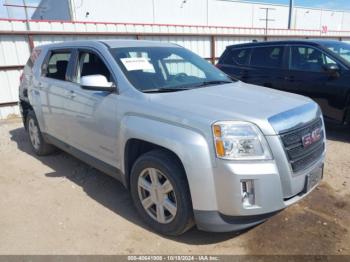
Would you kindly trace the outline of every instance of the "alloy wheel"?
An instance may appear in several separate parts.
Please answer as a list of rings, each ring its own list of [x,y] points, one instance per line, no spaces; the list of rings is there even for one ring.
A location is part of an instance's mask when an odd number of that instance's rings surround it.
[[[28,130],[30,139],[33,146],[36,150],[39,150],[40,146],[39,128],[38,127],[35,122],[34,119],[30,118],[28,124]]]
[[[138,179],[138,194],[142,205],[148,215],[158,222],[164,224],[170,223],[175,217],[177,212],[177,203],[175,193],[172,185],[170,181],[160,170],[153,168],[145,168],[141,173]]]

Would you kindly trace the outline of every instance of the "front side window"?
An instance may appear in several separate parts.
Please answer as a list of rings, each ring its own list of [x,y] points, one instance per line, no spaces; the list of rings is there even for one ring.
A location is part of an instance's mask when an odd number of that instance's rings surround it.
[[[44,70],[44,74],[46,77],[55,79],[60,80],[66,80],[66,75],[69,61],[71,54],[70,52],[55,52],[51,54],[47,64],[45,66]]]
[[[79,56],[78,66],[76,74],[76,82],[80,84],[80,81],[81,77],[85,76],[94,75],[102,75],[106,77],[107,81],[112,82],[111,78],[112,78],[109,70],[105,64],[98,55],[95,54],[91,52],[81,52],[80,51]]]
[[[339,56],[345,60],[350,63],[350,44],[342,42],[330,42],[324,44],[326,48],[328,48],[330,51]]]
[[[324,72],[326,66],[332,64],[337,64],[333,59],[329,57],[319,50],[315,48],[311,47],[299,46],[292,46],[290,53],[290,60],[289,62],[291,70],[303,71],[316,72]]]
[[[111,53],[130,82],[137,90],[144,92],[167,92],[184,90],[212,85],[233,82],[225,74],[203,59],[191,52],[183,48],[177,47],[134,47],[130,48],[117,48],[111,49]]]
[[[270,46],[268,47],[261,47],[253,48],[250,64],[250,65],[259,67],[274,68],[279,68],[282,66],[283,52],[283,47]]]

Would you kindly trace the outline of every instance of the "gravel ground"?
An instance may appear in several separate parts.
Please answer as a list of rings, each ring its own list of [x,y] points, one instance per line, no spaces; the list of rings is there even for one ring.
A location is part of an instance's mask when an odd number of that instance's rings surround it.
[[[349,130],[328,130],[328,149],[324,180],[316,190],[302,201],[285,210],[259,226],[241,233],[230,233],[218,234],[202,232],[194,228],[182,236],[174,238],[164,237],[151,232],[138,217],[132,205],[128,192],[116,181],[63,152],[47,157],[37,157],[31,152],[28,139],[19,119],[0,121],[0,254],[350,254],[350,134]]]

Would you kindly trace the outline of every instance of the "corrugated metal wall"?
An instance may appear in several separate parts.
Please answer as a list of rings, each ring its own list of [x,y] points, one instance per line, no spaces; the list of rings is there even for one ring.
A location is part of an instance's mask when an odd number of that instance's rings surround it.
[[[249,42],[256,40],[258,41],[309,37],[318,38],[341,39],[350,43],[350,32],[340,31],[330,31],[323,33],[317,30],[294,30],[270,29],[266,32],[263,28],[210,27],[204,26],[174,25],[140,24],[117,23],[50,21],[31,21],[27,24],[25,20],[10,20],[0,19],[0,119],[5,118],[13,114],[18,114],[18,109],[16,105],[18,98],[18,88],[21,69],[26,62],[30,54],[30,49],[35,46],[55,42],[83,39],[126,39],[143,39],[159,41],[172,42],[180,45],[191,50],[214,63],[224,50],[227,45]]]

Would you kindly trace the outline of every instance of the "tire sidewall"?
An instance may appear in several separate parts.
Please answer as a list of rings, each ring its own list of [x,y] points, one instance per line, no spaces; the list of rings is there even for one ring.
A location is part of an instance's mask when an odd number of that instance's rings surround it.
[[[149,226],[156,231],[162,234],[171,235],[179,235],[188,229],[188,221],[192,219],[192,204],[187,192],[186,188],[184,188],[183,179],[175,176],[184,176],[183,171],[178,166],[148,154],[139,158],[134,165],[131,172],[130,189],[134,204],[138,212]],[[151,217],[149,215],[143,207],[140,200],[138,192],[138,179],[143,170],[147,168],[155,168],[162,172],[171,183],[176,197],[177,205],[177,212],[174,218],[170,223],[162,224],[156,221]]]
[[[37,120],[33,111],[29,111],[26,118],[26,125],[28,136],[30,143],[31,147],[35,153],[39,155],[42,154],[43,144],[44,142],[39,125]],[[29,122],[32,118],[35,124],[38,129],[39,135],[39,141],[40,141],[39,145],[39,149],[37,149],[34,147],[30,138],[29,129]]]

